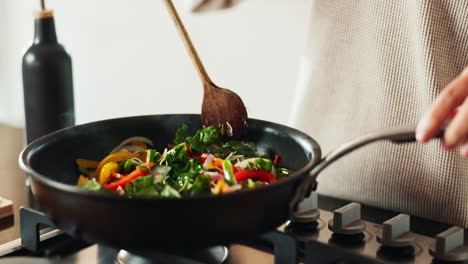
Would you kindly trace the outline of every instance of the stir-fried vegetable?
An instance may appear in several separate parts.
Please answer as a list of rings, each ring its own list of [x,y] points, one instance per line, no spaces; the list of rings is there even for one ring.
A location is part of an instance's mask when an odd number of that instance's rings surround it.
[[[96,170],[96,175],[100,175],[101,170],[105,164],[112,162],[118,162],[129,158],[133,158],[137,156],[136,154],[129,152],[120,152],[112,154],[111,154],[104,158],[99,164]]]
[[[238,181],[243,181],[248,179],[252,179],[259,180],[259,181],[271,183],[276,181],[276,179],[274,175],[268,171],[260,169],[253,169],[251,170],[244,170],[240,171],[235,174],[235,179]]]
[[[102,167],[99,177],[99,182],[100,184],[104,184],[108,182],[112,174],[117,172],[120,170],[120,166],[115,162],[109,162]]]
[[[115,190],[114,191],[118,189],[118,187],[123,187],[128,184],[132,181],[142,176],[144,176],[148,174],[147,172],[136,169],[135,171],[115,182],[114,182],[107,184],[103,184],[104,188],[111,190]]]
[[[237,184],[237,182],[234,176],[233,166],[229,160],[223,160],[222,164],[223,170],[225,177],[226,180],[231,186]]]
[[[82,175],[81,174],[78,180],[78,185],[80,185],[88,181],[89,179],[86,177]]]
[[[277,179],[291,175],[292,171],[278,167],[279,158],[276,154],[272,160],[269,156],[259,156],[254,145],[248,142],[234,141],[221,142],[214,127],[209,127],[198,130],[193,136],[190,135],[188,127],[184,124],[176,133],[172,146],[159,151],[153,148],[152,140],[142,137],[133,137],[125,140],[100,162],[82,159],[75,160],[82,175],[78,178],[78,186],[91,191],[114,192],[120,195],[131,197],[150,197],[179,198],[183,196],[191,196],[204,193],[216,195],[233,192],[244,189],[250,189],[274,183]]]

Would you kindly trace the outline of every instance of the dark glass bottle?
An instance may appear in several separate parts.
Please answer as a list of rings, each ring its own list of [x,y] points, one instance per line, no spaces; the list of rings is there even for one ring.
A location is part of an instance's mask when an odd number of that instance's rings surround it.
[[[58,43],[55,29],[53,13],[49,10],[35,12],[35,33],[33,43],[23,56],[22,65],[26,130],[26,140],[28,144],[38,138],[42,136],[62,128],[74,125],[75,121],[73,89],[72,70],[72,65],[71,58],[62,45]]]

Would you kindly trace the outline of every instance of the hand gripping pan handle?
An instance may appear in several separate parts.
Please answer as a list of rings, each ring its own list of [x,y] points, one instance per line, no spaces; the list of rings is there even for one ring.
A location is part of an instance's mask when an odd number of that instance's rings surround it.
[[[338,159],[359,148],[368,144],[378,141],[389,141],[398,144],[416,142],[416,135],[415,137],[416,126],[408,126],[404,127],[398,127],[385,129],[359,137],[340,146],[323,157],[317,165],[313,167],[309,176],[305,178],[298,188],[294,197],[290,204],[291,212],[295,212],[300,201],[301,201],[310,194],[310,192],[315,190],[317,186],[317,182],[316,180],[320,172]],[[437,138],[441,138],[445,130],[443,127],[436,137]]]

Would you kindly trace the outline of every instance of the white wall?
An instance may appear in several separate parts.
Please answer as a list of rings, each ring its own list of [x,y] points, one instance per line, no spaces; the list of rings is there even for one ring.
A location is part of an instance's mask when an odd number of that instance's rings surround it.
[[[7,27],[6,20],[7,22],[6,16],[7,12],[6,11],[6,1],[0,1],[0,109],[7,109],[6,102],[7,97],[6,92],[6,83],[5,79],[6,73],[6,62],[5,53],[7,49],[7,44],[6,46],[7,38]],[[7,120],[6,111],[0,111],[0,120]]]
[[[73,1],[47,0],[47,5],[54,9],[59,40],[67,47],[73,59],[77,123],[129,115],[173,113],[200,113],[202,88],[197,75],[162,2],[157,0],[79,0]],[[182,1],[174,0],[212,79],[221,86],[237,92],[243,99],[251,117],[286,123],[296,81],[299,58],[304,46],[310,0],[246,0],[232,10],[197,14],[182,12]],[[0,70],[0,79],[4,82],[3,86],[12,89],[8,96],[10,102],[8,122],[22,126],[22,90],[20,62],[23,50],[33,35],[32,9],[34,5],[31,0],[0,0],[8,6],[7,31],[0,26],[0,36],[7,32],[7,48],[0,46],[0,57],[7,59],[7,69]]]

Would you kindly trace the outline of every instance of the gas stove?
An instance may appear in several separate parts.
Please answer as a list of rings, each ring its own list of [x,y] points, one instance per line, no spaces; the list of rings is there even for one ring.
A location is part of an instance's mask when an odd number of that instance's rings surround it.
[[[221,245],[201,250],[182,249],[172,252],[160,252],[156,249],[151,252],[132,252],[74,239],[56,228],[47,215],[39,211],[27,208],[20,208],[20,227],[14,226],[21,229],[21,238],[7,243],[0,246],[0,264],[17,263],[179,263],[187,264],[198,263],[216,264],[221,263],[273,263],[277,264],[312,263],[468,263],[468,241],[467,230],[419,218],[323,196],[314,194],[301,205],[301,212],[275,230],[261,235],[252,240],[242,241],[229,245]]]

